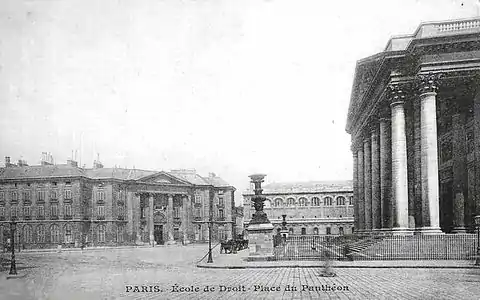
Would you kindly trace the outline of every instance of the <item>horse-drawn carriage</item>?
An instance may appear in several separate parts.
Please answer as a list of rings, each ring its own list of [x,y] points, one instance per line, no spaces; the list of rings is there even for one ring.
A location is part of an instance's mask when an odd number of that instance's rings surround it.
[[[228,254],[232,253],[235,248],[235,251],[240,251],[245,249],[248,248],[248,240],[244,239],[243,236],[240,236],[235,239],[232,239],[227,241],[223,241],[221,242],[220,253],[224,252],[225,254],[229,253]]]

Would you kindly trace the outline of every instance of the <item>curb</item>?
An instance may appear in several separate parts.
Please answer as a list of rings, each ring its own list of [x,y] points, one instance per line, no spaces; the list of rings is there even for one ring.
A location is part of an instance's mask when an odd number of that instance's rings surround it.
[[[381,266],[366,265],[362,266],[355,266],[342,265],[338,266],[332,266],[333,269],[337,268],[364,269],[480,269],[480,266],[416,266],[387,266],[389,265]],[[235,266],[219,266],[211,265],[197,264],[197,268],[214,269],[254,269],[289,268],[323,268],[323,265],[267,265]]]

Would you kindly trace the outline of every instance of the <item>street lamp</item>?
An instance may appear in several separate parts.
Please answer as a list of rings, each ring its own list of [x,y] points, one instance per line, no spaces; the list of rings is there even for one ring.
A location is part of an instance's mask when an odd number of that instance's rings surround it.
[[[211,237],[212,239],[212,219],[210,215],[209,226],[209,249],[207,263],[213,263],[212,252]]]
[[[11,239],[11,262],[9,275],[17,275],[16,265],[15,258],[14,236],[15,231],[16,223],[14,219],[12,219],[11,223],[10,221]]]
[[[478,215],[474,217],[475,223],[477,230],[477,241],[476,258],[475,265],[478,266],[480,266],[480,215]]]

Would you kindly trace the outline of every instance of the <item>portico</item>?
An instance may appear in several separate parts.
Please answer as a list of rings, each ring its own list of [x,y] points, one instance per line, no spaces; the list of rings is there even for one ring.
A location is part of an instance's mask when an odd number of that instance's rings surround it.
[[[478,214],[480,207],[480,150],[480,109],[479,100],[480,88],[480,51],[478,41],[480,30],[480,19],[473,19],[422,24],[413,35],[392,38],[383,52],[361,60],[357,65],[346,130],[352,137],[354,195],[357,201],[355,219],[360,232],[388,231],[394,234],[437,234],[473,231],[473,215]]]

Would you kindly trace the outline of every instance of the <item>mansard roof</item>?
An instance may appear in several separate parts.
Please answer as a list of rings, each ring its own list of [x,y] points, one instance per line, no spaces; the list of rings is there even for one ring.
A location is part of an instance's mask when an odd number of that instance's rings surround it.
[[[351,180],[344,180],[342,181],[318,181],[296,182],[271,183],[264,186],[263,189],[263,195],[276,194],[306,193],[316,193],[339,192],[353,192],[353,186]],[[249,195],[253,194],[253,190],[248,190],[244,195]]]
[[[49,178],[80,177],[91,179],[101,179],[130,180],[147,181],[159,176],[172,178],[171,183],[182,184],[190,184],[200,186],[212,186],[220,188],[233,187],[221,178],[217,176],[202,177],[193,170],[186,172],[179,170],[173,170],[169,172],[121,168],[102,168],[86,169],[66,164],[59,164],[57,165],[44,165],[17,167],[19,166],[0,168],[0,180],[19,179],[42,179]],[[161,183],[160,181],[155,183]]]

